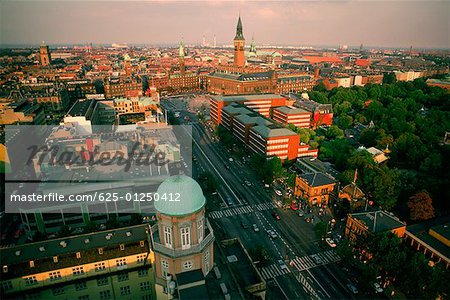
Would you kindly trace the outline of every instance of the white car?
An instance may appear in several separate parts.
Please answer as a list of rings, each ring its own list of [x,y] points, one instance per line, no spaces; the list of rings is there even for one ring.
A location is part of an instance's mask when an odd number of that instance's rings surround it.
[[[288,268],[286,264],[285,264],[283,260],[278,260],[278,263],[282,271],[283,270],[288,270]]]
[[[383,292],[383,288],[381,288],[380,284],[376,282],[373,284],[374,290],[375,288],[376,293],[380,293]]]
[[[279,190],[275,190],[275,192],[278,196],[282,196],[282,192]]]
[[[268,234],[270,238],[274,239],[277,238],[277,233],[276,235],[275,231],[269,229],[268,231],[267,229],[267,234]]]
[[[326,238],[325,240],[328,245],[333,248],[337,247],[336,246],[335,242],[330,238]]]
[[[257,225],[255,224],[251,225],[253,226],[253,230],[256,232],[259,232],[260,231]]]
[[[311,258],[315,261],[316,264],[322,264],[323,262],[319,256],[315,254],[314,254],[312,256],[311,254]]]

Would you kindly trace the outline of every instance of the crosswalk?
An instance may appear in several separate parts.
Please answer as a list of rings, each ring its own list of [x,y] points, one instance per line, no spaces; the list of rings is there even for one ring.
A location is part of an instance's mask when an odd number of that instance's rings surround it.
[[[329,250],[324,252],[318,253],[312,255],[301,257],[297,257],[292,260],[292,264],[295,266],[298,271],[302,271],[316,267],[320,265],[323,265],[339,261],[340,259],[335,250]],[[320,260],[314,260],[313,256],[317,256]]]
[[[273,278],[290,273],[291,272],[289,268],[280,269],[282,268],[277,264],[273,264],[268,266],[259,268],[259,270],[263,278],[266,280]]]
[[[330,250],[318,253],[306,256],[294,258],[291,262],[291,266],[293,266],[299,271],[304,271],[316,267],[334,262],[340,261],[340,259],[335,250]],[[261,274],[265,280],[271,279],[279,276],[291,273],[291,270],[288,268],[283,269],[277,264],[273,264],[271,265],[259,268]],[[316,262],[313,258],[314,255],[320,258],[320,262]],[[298,280],[305,280],[301,276]]]
[[[233,207],[218,211],[213,211],[209,212],[209,218],[212,219],[217,219],[225,217],[229,217],[239,215],[252,213],[256,211],[260,211],[272,209],[276,207],[275,203],[271,202],[264,202],[266,203],[262,203],[255,205],[247,205],[245,206]]]
[[[298,273],[295,277],[298,282],[301,283],[305,291],[306,292],[314,298],[312,299],[321,299],[315,290],[304,276],[300,273]]]

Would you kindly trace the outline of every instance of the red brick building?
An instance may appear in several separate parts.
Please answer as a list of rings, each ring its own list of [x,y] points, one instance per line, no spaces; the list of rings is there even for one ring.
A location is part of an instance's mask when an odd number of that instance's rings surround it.
[[[297,100],[294,105],[296,107],[301,108],[312,113],[311,128],[315,128],[322,125],[332,125],[333,114],[332,109],[332,104],[321,104],[311,100]]]
[[[290,106],[283,106],[281,107],[274,107],[272,114],[272,118],[276,121],[283,124],[292,124],[297,127],[304,128],[310,128],[312,113],[303,109]]]
[[[222,109],[226,106],[232,103],[237,103],[242,104],[266,117],[270,117],[270,108],[273,107],[290,105],[294,102],[285,97],[279,95],[271,94],[259,94],[261,95],[223,96],[212,96],[210,99],[210,113],[212,121],[216,124],[219,125],[221,122]]]

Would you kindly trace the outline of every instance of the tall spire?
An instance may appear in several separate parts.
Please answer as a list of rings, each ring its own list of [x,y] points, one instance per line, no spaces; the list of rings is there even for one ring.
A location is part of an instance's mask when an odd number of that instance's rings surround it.
[[[235,40],[245,40],[243,34],[243,29],[241,20],[240,15],[239,15],[236,31],[236,35],[234,39]]]
[[[179,57],[184,57],[185,55],[185,51],[184,47],[183,38],[180,42],[179,47]]]
[[[252,40],[250,46],[250,52],[252,52],[256,54],[256,45],[254,39],[254,35],[252,35]]]

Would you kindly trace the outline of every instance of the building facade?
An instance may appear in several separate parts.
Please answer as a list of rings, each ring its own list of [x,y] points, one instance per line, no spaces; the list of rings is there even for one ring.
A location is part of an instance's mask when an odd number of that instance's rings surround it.
[[[313,173],[299,174],[297,175],[295,184],[294,195],[297,197],[302,198],[310,205],[327,205],[329,200],[330,194],[333,193],[337,181],[324,173],[320,172],[311,172]]]
[[[42,42],[42,43],[39,50],[40,58],[41,65],[45,67],[45,66],[49,66],[51,62],[51,57],[50,53],[49,46]]]
[[[152,245],[155,256],[155,269],[156,291],[158,299],[165,299],[172,298],[175,293],[180,293],[184,286],[188,285],[184,273],[196,271],[204,277],[208,274],[213,267],[214,257],[213,247],[214,241],[214,234],[205,214],[205,208],[206,200],[200,186],[192,178],[182,175],[177,175],[168,178],[160,185],[157,192],[160,196],[171,197],[177,201],[161,201],[155,202],[157,224],[152,227]]]

